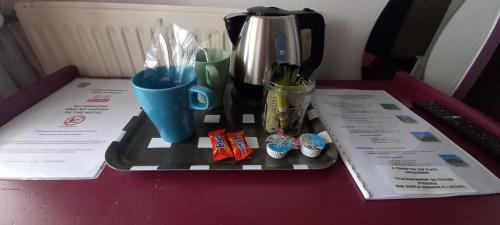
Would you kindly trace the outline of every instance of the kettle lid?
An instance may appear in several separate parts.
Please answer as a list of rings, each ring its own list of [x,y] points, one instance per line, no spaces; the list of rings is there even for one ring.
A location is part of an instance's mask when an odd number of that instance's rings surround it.
[[[293,14],[293,12],[289,11],[280,8],[274,7],[270,7],[258,6],[256,7],[248,8],[247,11],[249,15],[264,16],[285,16]]]

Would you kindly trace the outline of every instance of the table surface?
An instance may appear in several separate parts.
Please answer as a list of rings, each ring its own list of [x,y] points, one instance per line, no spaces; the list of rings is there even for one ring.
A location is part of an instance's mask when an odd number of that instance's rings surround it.
[[[106,167],[98,179],[92,180],[54,181],[0,181],[0,224],[36,224],[40,225],[71,224],[121,224],[302,224],[486,224],[497,224],[500,219],[500,195],[470,196],[429,199],[395,200],[365,200],[340,159],[335,165],[327,169],[316,171],[218,171],[160,172],[122,172]],[[408,106],[415,98],[423,98],[418,86],[409,87],[395,81],[329,81],[319,83],[326,87],[369,89],[381,89],[385,90]],[[500,176],[500,164],[490,159],[487,155],[452,131],[417,112],[481,162],[496,175]]]

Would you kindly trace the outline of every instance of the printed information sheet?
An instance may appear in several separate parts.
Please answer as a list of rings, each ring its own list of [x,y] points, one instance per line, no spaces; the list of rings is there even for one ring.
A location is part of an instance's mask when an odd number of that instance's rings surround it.
[[[349,90],[345,89],[329,90],[318,89],[313,96],[313,105],[327,125],[345,163],[366,199],[407,198],[438,197],[462,195],[500,193],[500,182],[498,178],[463,150],[432,126],[384,91]]]
[[[132,117],[138,113],[140,109],[130,84],[130,80],[92,79],[76,79],[19,115],[0,128],[0,178],[9,179],[75,179],[96,178],[104,164],[104,153],[111,142],[120,137],[122,129]]]

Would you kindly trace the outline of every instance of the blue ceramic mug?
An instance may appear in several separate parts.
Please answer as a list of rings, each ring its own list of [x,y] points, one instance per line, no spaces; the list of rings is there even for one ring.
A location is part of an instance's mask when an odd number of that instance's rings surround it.
[[[213,98],[213,93],[210,89],[196,85],[196,76],[194,68],[186,68],[181,76],[174,67],[159,67],[154,69],[147,69],[140,72],[131,78],[131,82],[140,104],[146,114],[155,126],[163,140],[172,143],[178,143],[187,139],[193,135],[194,131],[194,114],[193,109],[198,110],[207,110],[212,106]],[[204,96],[206,101],[202,102],[198,101],[198,95]]]

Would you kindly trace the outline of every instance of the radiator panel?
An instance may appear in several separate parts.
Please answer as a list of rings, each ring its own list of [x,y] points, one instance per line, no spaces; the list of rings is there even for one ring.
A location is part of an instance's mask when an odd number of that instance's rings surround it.
[[[227,14],[246,11],[242,9],[158,5],[142,4],[100,3],[70,2],[37,2],[23,2],[16,4],[15,9],[24,30],[45,72],[49,74],[66,65],[71,64],[76,65],[83,76],[112,77],[130,77],[143,68],[145,53],[149,47],[152,34],[152,27],[156,18],[163,18],[167,21],[171,21],[193,32],[201,47],[209,47],[231,49],[231,44],[227,36],[222,18]]]

